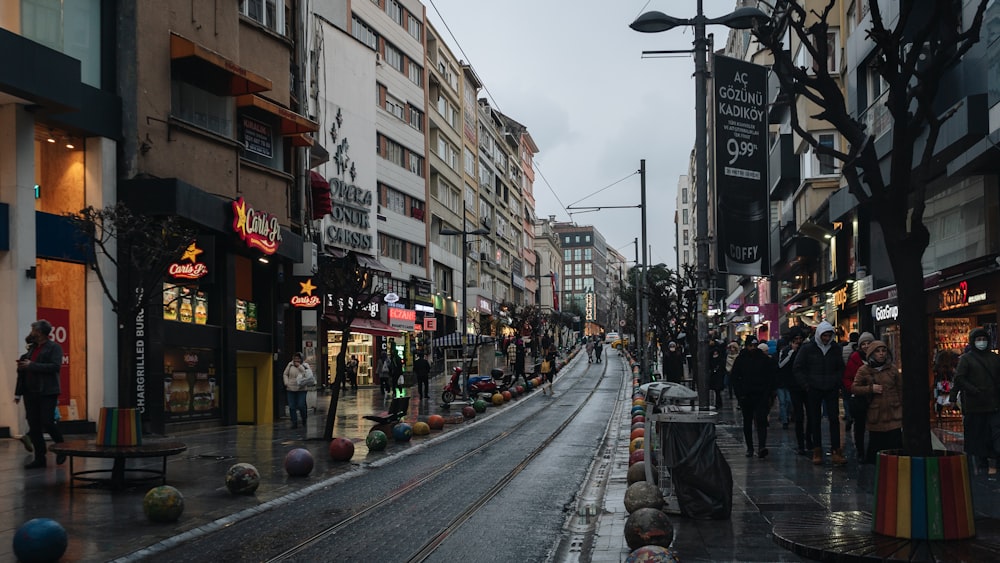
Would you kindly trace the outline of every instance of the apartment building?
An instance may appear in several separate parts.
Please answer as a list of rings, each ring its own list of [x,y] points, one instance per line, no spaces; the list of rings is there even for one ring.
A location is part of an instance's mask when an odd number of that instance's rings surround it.
[[[581,226],[574,223],[555,223],[552,228],[559,238],[562,255],[563,269],[560,277],[561,289],[561,311],[571,312],[580,317],[580,324],[577,328],[584,335],[599,334],[608,330],[609,310],[611,299],[608,270],[607,246],[603,235],[593,226]]]

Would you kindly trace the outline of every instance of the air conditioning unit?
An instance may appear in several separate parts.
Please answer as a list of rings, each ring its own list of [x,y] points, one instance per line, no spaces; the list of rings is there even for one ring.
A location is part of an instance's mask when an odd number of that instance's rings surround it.
[[[479,260],[482,261],[489,261],[489,256],[486,252],[482,252],[480,253],[479,254]]]
[[[481,224],[488,229],[491,228],[491,219],[488,217],[482,217],[481,220]]]
[[[382,53],[378,52],[376,52],[376,62],[377,66],[381,66],[384,62],[384,57]]]
[[[477,280],[473,279],[470,279],[466,281],[466,287],[471,288],[476,288],[478,284]]]

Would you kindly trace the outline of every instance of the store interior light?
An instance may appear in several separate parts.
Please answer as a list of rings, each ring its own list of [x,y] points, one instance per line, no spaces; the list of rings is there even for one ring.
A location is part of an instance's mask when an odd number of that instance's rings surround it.
[[[47,140],[48,143],[53,143],[53,145],[56,141],[51,129],[49,129]]]
[[[71,139],[67,138],[65,143],[65,147],[68,149],[75,149],[75,145]]]
[[[258,258],[258,260],[260,263],[267,264],[269,263],[269,259],[266,257],[262,256]]]

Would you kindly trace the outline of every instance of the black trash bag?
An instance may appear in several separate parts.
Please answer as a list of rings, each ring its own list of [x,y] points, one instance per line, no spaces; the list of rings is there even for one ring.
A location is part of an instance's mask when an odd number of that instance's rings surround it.
[[[731,517],[733,480],[731,469],[716,443],[715,425],[711,423],[671,423],[662,424],[663,440],[663,463],[670,472],[673,489],[682,515],[690,518],[723,520]]]

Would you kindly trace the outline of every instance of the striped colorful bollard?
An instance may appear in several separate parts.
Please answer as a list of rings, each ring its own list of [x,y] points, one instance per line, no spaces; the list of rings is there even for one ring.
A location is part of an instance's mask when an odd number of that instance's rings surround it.
[[[877,476],[873,512],[873,531],[883,535],[901,538],[936,540],[964,539],[976,536],[966,454],[956,452],[944,452],[932,457],[904,456],[895,451],[879,452],[877,463]]]

